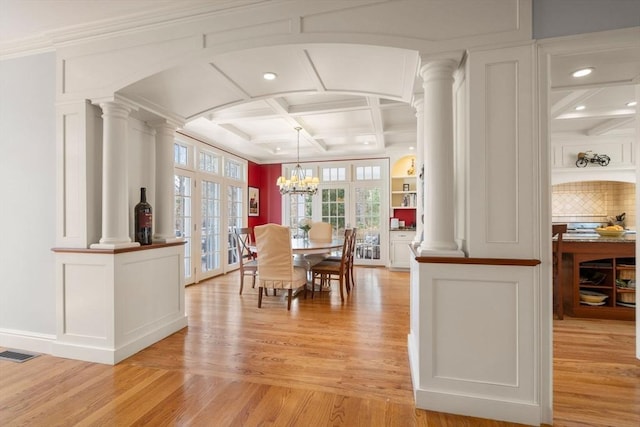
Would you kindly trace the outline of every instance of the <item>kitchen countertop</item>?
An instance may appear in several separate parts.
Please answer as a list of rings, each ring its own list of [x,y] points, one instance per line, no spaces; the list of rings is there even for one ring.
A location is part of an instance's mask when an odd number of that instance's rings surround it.
[[[583,242],[606,243],[635,243],[636,239],[636,233],[626,233],[620,237],[607,237],[601,236],[597,234],[581,234],[563,233],[563,242]]]

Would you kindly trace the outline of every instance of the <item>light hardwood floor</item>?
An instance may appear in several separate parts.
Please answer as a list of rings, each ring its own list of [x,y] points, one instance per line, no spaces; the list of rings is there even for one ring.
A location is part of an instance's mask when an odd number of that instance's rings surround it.
[[[21,364],[0,360],[0,426],[100,425],[105,426],[153,425],[237,426],[506,426],[512,424],[414,409],[406,346],[409,318],[408,274],[377,268],[356,268],[357,286],[343,306],[337,289],[312,299],[295,298],[290,313],[282,296],[264,298],[262,310],[257,308],[257,292],[248,285],[242,296],[238,295],[238,273],[232,273],[186,288],[189,327],[114,366],[82,362],[44,355]],[[640,426],[640,363],[634,357],[634,322],[570,319],[554,322],[554,407],[554,424],[561,426]]]

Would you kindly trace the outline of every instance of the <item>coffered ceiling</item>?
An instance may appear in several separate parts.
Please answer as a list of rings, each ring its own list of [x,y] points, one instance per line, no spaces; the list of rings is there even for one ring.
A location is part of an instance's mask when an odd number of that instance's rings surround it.
[[[416,144],[416,120],[414,111],[410,104],[414,91],[421,88],[415,77],[420,60],[416,51],[373,46],[325,44],[321,45],[294,45],[245,50],[216,55],[201,62],[182,65],[144,79],[122,89],[120,94],[148,107],[152,111],[168,113],[186,122],[183,132],[260,163],[287,162],[296,160],[296,127],[300,125],[300,160],[311,160],[383,156],[394,150],[407,151]],[[588,138],[594,136],[635,134],[635,107],[625,105],[635,98],[635,88],[640,78],[640,45],[617,50],[598,51],[554,57],[551,64],[551,139],[558,137]],[[90,25],[94,22],[135,22],[135,17],[153,10],[155,14],[174,14],[181,9],[213,4],[225,8],[261,2],[257,0],[172,1],[168,0],[92,1],[0,0],[0,50],[16,43],[35,46],[53,32]],[[582,67],[594,67],[592,74],[577,80],[569,74]],[[262,79],[265,71],[277,74],[275,81]]]

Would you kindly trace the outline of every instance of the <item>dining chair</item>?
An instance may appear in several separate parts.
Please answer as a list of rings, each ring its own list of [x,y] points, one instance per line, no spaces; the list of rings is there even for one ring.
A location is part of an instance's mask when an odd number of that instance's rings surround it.
[[[326,242],[330,242],[333,238],[333,228],[332,224],[324,222],[313,222],[310,229],[308,234],[309,240]],[[322,261],[331,254],[329,253],[313,254],[305,255],[304,259],[305,258],[310,265],[316,264]]]
[[[558,320],[563,320],[564,304],[563,292],[561,279],[562,275],[562,263],[563,235],[567,230],[567,224],[552,224],[552,239],[556,239],[552,241],[553,265],[552,284],[553,292],[553,304]]]
[[[306,295],[307,272],[305,268],[295,267],[294,262],[289,227],[282,226],[277,224],[266,224],[254,227],[257,251],[258,279],[259,292],[258,301],[258,308],[261,308],[263,289],[287,289],[288,293],[287,310],[290,310],[293,290],[304,286]]]
[[[309,240],[326,241],[331,241],[333,237],[333,229],[332,224],[323,222],[313,222],[309,231]]]
[[[346,274],[348,271],[349,258],[351,251],[351,246],[353,241],[352,237],[353,229],[347,229],[345,232],[341,259],[339,263],[331,261],[323,261],[311,267],[311,274],[312,278],[311,285],[311,298],[314,298],[316,283],[321,291],[324,286],[330,286],[332,281],[338,281],[340,290],[341,301],[344,301],[344,286]]]
[[[357,228],[351,228],[350,239],[352,240],[350,243],[350,250],[348,255],[348,259],[347,268],[345,272],[345,282],[347,293],[350,293],[351,289],[355,286],[354,267],[354,262],[356,249],[357,233]],[[326,258],[325,261],[337,263],[341,262],[342,258],[342,254],[338,255],[332,255]],[[347,229],[345,229],[345,240],[347,237]]]
[[[258,265],[256,259],[256,254],[249,249],[253,242],[252,241],[253,230],[250,226],[245,228],[235,228],[234,232],[236,239],[236,246],[238,254],[238,259],[240,275],[240,287],[239,294],[242,295],[245,275],[248,275],[252,277],[252,288],[255,288]]]

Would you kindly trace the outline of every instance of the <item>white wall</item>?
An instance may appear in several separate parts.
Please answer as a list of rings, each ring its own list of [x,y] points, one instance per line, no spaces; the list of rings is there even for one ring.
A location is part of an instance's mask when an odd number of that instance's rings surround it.
[[[0,180],[2,184],[2,200],[0,204],[0,222],[2,229],[0,236],[0,345],[3,331],[19,331],[22,335],[45,336],[56,334],[55,300],[54,255],[50,250],[55,244],[56,153],[55,130],[55,53],[47,53],[0,62]]]

